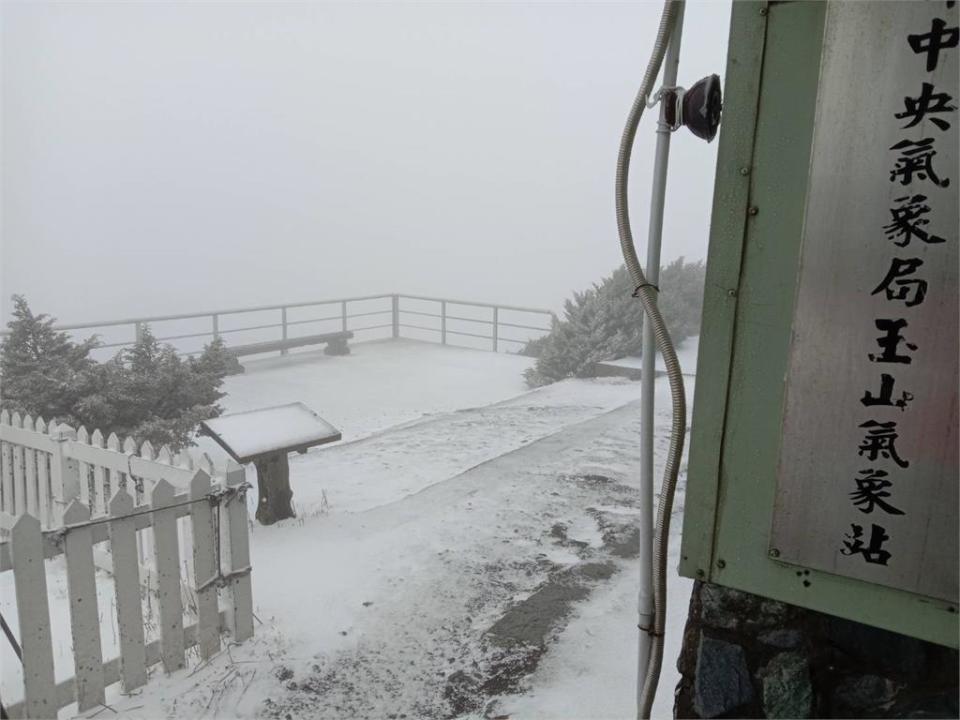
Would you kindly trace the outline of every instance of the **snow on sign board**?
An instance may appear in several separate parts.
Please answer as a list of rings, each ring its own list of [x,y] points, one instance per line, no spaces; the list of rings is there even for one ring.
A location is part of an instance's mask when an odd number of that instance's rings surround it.
[[[240,463],[246,463],[266,455],[283,452],[304,452],[311,447],[340,440],[342,433],[301,402],[227,415],[201,422],[201,433],[210,436]]]

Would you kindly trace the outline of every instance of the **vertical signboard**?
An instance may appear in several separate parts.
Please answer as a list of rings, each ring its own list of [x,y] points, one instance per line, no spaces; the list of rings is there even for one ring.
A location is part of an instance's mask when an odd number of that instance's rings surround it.
[[[771,552],[783,561],[953,602],[958,596],[958,344],[958,163],[960,30],[955,2],[835,2],[828,5],[788,373],[776,496],[771,535]]]

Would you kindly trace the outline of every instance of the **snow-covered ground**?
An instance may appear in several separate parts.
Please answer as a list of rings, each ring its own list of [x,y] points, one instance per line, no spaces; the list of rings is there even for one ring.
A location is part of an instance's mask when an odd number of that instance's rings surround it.
[[[343,430],[345,441],[291,459],[291,481],[299,518],[269,527],[252,527],[256,637],[203,665],[166,677],[158,670],[137,697],[122,697],[115,687],[108,701],[112,709],[128,717],[414,717],[611,718],[635,713],[637,560],[633,527],[637,511],[636,468],[639,458],[639,384],[617,379],[573,380],[526,393],[521,374],[530,359],[408,342],[355,345],[353,355],[336,359],[313,353],[248,364],[248,373],[230,379],[225,405],[231,412],[301,400]],[[664,671],[654,716],[671,717],[676,660],[691,582],[675,576],[685,475],[681,482],[672,531],[669,625]],[[658,380],[657,450],[665,454],[670,417],[667,382]],[[11,591],[0,584],[0,599],[6,618]],[[11,697],[4,668],[4,697]]]
[[[222,402],[226,412],[237,412],[301,401],[342,431],[344,440],[350,441],[425,415],[484,405],[516,396],[526,390],[522,374],[533,362],[531,358],[512,354],[496,354],[408,340],[389,340],[351,344],[351,355],[327,356],[320,350],[244,361],[245,373],[228,377],[224,389],[228,393]]]

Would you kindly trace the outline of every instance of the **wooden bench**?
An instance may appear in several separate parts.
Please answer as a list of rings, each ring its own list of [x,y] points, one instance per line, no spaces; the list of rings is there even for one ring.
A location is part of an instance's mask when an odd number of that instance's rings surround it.
[[[260,342],[236,346],[227,346],[226,352],[236,358],[243,356],[279,351],[283,352],[289,349],[311,345],[325,344],[324,352],[328,355],[344,355],[350,352],[347,343],[354,335],[352,331],[340,331],[329,333],[294,337],[277,340]],[[242,367],[237,371],[242,373]]]

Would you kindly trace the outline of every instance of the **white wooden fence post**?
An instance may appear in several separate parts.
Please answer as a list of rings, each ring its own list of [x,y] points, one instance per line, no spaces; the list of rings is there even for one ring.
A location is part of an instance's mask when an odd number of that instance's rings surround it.
[[[78,499],[90,509],[92,515],[96,515],[98,510],[99,504],[97,501],[95,488],[91,489],[90,477],[91,475],[91,468],[87,463],[80,461],[78,464],[79,486],[79,492]],[[84,425],[77,428],[76,439],[77,443],[85,445],[89,444],[89,435]]]
[[[146,665],[136,538],[135,520],[130,516],[134,508],[132,497],[127,490],[121,489],[115,492],[110,502],[109,511],[112,518],[109,528],[112,565],[120,642],[121,681],[124,692],[130,692],[146,683]]]
[[[153,488],[149,498],[152,510],[153,542],[155,568],[157,576],[157,593],[159,602],[161,657],[165,670],[169,673],[184,667],[185,663],[184,651],[183,608],[180,591],[179,546],[175,510],[163,510],[174,502],[174,487],[161,478]]]
[[[54,668],[41,525],[37,519],[29,515],[22,515],[13,526],[10,539],[20,634],[23,656],[23,673],[25,693],[25,716],[31,718],[49,718],[57,716],[58,705],[56,700]]]
[[[146,528],[143,532],[139,533],[141,558],[144,565],[151,568],[155,557],[154,552],[155,532],[154,528]],[[139,454],[141,458],[150,461],[154,460],[154,450],[152,444],[148,441],[144,441],[140,447]],[[152,490],[149,486],[150,481],[145,477],[141,479],[142,485],[142,502],[148,501]],[[128,437],[124,444],[124,449],[127,454],[135,456],[137,452],[135,443]],[[134,478],[130,477],[127,483],[132,483]]]
[[[63,519],[65,526],[82,524],[75,528],[67,528],[64,540],[64,552],[66,561],[71,630],[75,668],[75,683],[79,713],[105,703],[102,648],[100,637],[100,624],[97,603],[96,579],[92,548],[92,531],[89,525],[90,511],[85,505],[74,499],[64,512]]]
[[[24,447],[18,444],[14,444],[12,457],[13,463],[14,494],[15,502],[15,514],[19,515],[27,512],[26,495],[26,487],[24,475]],[[19,413],[15,412],[12,417],[12,426],[16,428],[22,428],[22,421]]]
[[[498,352],[499,328],[499,307],[493,307],[493,325],[492,348],[493,352]]]
[[[36,468],[36,450],[30,447],[24,447],[23,470],[25,489],[25,504],[27,512],[42,520],[38,505],[38,492]],[[34,422],[32,416],[28,414],[23,419],[22,425],[24,430],[34,431]]]
[[[122,473],[115,469],[110,469],[110,492],[111,498],[120,488],[120,482]],[[106,445],[107,449],[117,453],[122,452],[121,445],[118,437],[115,433],[111,433],[107,439]],[[135,491],[128,479],[127,486],[127,491],[132,498]]]
[[[282,340],[287,340],[288,336],[287,311],[287,307],[281,307],[281,314]],[[285,348],[280,350],[280,355],[287,355],[289,351]]]
[[[190,519],[192,532],[194,582],[197,598],[197,641],[202,659],[206,659],[220,650],[219,634],[220,628],[217,581],[219,572],[217,565],[212,509],[207,498],[211,491],[210,476],[202,470],[198,470],[190,483],[190,499],[198,501],[191,505]]]
[[[76,434],[74,430],[66,425],[51,423],[50,428],[51,437],[57,443],[55,452],[51,455],[51,482],[53,494],[53,511],[52,526],[61,526],[64,511],[69,502],[78,496],[80,484],[79,469],[79,463],[69,456],[69,444],[75,440]]]
[[[53,495],[50,480],[50,454],[45,452],[38,452],[36,460],[37,470],[37,480],[39,496],[39,517],[41,524],[50,527],[53,523]],[[42,417],[38,417],[35,423],[35,431],[39,434],[46,436],[48,432],[46,424]]]
[[[12,445],[3,441],[0,445],[0,510],[11,515],[15,514],[13,474],[13,467],[12,463],[13,453]],[[11,420],[8,410],[1,410],[0,415],[0,424],[10,425]]]
[[[248,514],[245,495],[239,492],[229,497],[221,508],[222,513],[226,511],[226,523],[221,515],[221,554],[228,556],[230,580],[228,586],[229,597],[228,624],[234,640],[239,642],[253,636],[253,618],[250,567]],[[235,489],[246,481],[244,469],[235,463],[230,462],[227,468],[225,484],[228,489]]]
[[[96,496],[101,504],[98,507],[98,514],[109,515],[109,502],[113,494],[113,490],[111,487],[110,474],[107,468],[99,465],[92,466],[93,482],[96,489]],[[95,429],[90,436],[89,444],[93,447],[98,448],[104,448],[104,441],[102,433],[99,429]]]

